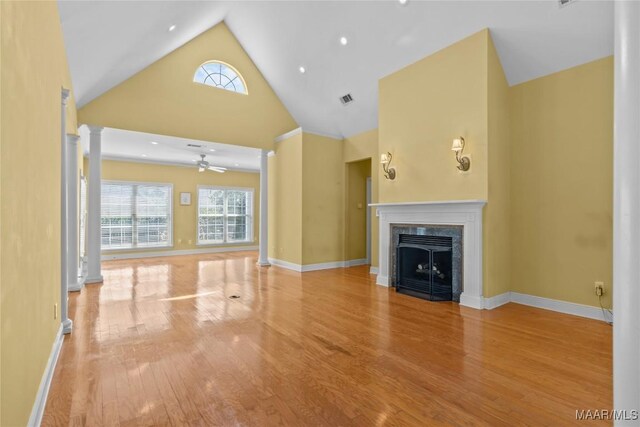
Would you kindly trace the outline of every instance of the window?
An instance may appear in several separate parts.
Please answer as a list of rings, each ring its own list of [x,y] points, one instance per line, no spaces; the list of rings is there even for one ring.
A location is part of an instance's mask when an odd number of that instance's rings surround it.
[[[198,187],[198,244],[216,244],[242,242],[252,241],[252,223],[253,189],[212,187]]]
[[[126,249],[137,248],[166,247],[172,245],[172,222],[171,218],[172,206],[172,186],[168,184],[111,182],[103,181],[101,189],[101,249]]]
[[[195,73],[193,81],[197,83],[203,84],[219,88],[238,93],[247,94],[246,85],[241,75],[230,65],[217,61],[210,61],[199,66]]]

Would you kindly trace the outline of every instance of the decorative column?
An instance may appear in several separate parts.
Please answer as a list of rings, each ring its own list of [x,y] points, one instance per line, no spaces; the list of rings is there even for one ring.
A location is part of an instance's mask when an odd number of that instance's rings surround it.
[[[260,165],[260,217],[259,254],[258,265],[263,266],[269,266],[270,264],[268,258],[268,156],[269,150],[261,150]]]
[[[640,410],[640,282],[638,264],[640,257],[640,171],[637,164],[640,160],[640,2],[628,1],[616,1],[614,5],[615,32],[614,65],[614,173],[613,268],[613,303],[614,315],[613,338],[613,384],[614,410],[625,411],[628,416],[632,410]],[[637,425],[638,420],[617,420],[614,425]]]
[[[78,275],[79,255],[79,241],[78,236],[79,226],[78,217],[79,213],[78,194],[78,144],[79,136],[74,134],[67,134],[67,206],[67,216],[68,220],[67,224],[68,238],[68,258],[67,262],[68,268],[68,291],[80,291],[83,286],[83,281],[79,279]]]
[[[102,282],[103,278],[101,274],[101,135],[103,128],[95,126],[88,126],[90,131],[89,152],[88,214],[87,239],[88,265],[87,276],[85,280],[85,284]]]
[[[72,330],[73,323],[68,316],[68,279],[69,275],[68,268],[68,234],[67,230],[68,218],[68,205],[67,184],[68,180],[67,159],[66,122],[66,107],[69,94],[69,90],[63,88],[61,94],[61,185],[61,235],[60,239],[61,247],[61,321],[64,334],[69,334]]]

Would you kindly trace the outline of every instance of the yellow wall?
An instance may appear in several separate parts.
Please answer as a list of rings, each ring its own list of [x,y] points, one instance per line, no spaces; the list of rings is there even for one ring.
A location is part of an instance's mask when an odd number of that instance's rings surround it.
[[[374,129],[343,139],[343,158],[344,162],[352,162],[371,158],[372,197],[372,203],[378,203],[378,198],[379,178],[378,169],[380,168],[378,146],[378,129]],[[379,226],[375,208],[371,208],[371,266],[378,267],[378,253],[379,249],[378,242]]]
[[[237,245],[197,245],[197,185],[204,185],[254,188],[253,213],[253,241],[240,244],[241,246],[258,245],[259,227],[259,174],[228,171],[223,174],[208,172],[198,173],[198,168],[104,160],[102,166],[102,180],[112,180],[150,182],[169,183],[173,184],[173,248],[138,249],[134,252],[148,252],[174,250],[200,249],[210,247],[239,246]],[[188,206],[180,205],[180,192],[191,192],[192,204]],[[119,254],[132,252],[133,251],[106,251],[104,255],[115,253]]]
[[[613,60],[609,57],[512,87],[509,92],[512,131],[511,154],[511,224],[512,282],[514,291],[556,299],[597,306],[598,302],[594,292],[594,281],[599,280],[606,282],[605,304],[610,304],[612,276],[612,178],[613,98]]]
[[[79,110],[80,123],[84,123],[137,131],[239,145],[266,148],[272,148],[274,138],[296,127],[296,123],[225,24],[221,23],[179,48],[91,102]],[[220,60],[234,66],[242,75],[246,81],[249,94],[245,95],[194,83],[193,76],[198,66],[209,60]]]
[[[346,179],[345,210],[346,214],[345,223],[345,260],[354,260],[366,258],[366,212],[368,208],[366,202],[366,181],[371,175],[371,159],[367,159],[346,164]]]
[[[483,271],[484,297],[491,297],[509,291],[511,286],[510,266],[509,257],[511,256],[509,227],[510,215],[510,137],[508,93],[509,88],[502,67],[491,38],[488,37],[488,195],[488,201],[483,213],[483,247],[484,267]]]
[[[16,2],[4,1],[0,3],[1,29],[1,75],[0,178],[0,255],[1,358],[1,426],[26,425],[60,322],[60,209],[61,87],[71,88],[56,2]],[[75,104],[72,96],[67,107],[67,131],[76,132]],[[58,319],[54,319],[54,304],[58,304]],[[37,174],[26,162],[37,166]],[[46,72],[41,71],[46,63]]]
[[[275,155],[269,158],[269,190],[268,194],[269,202],[269,257],[296,264],[302,264],[302,135],[301,133],[275,144]]]
[[[302,257],[303,265],[338,261],[344,260],[344,167],[342,161],[342,141],[305,132],[303,133],[302,148],[303,152],[302,167],[303,186],[302,191]]]
[[[378,169],[379,187],[379,199],[380,203],[464,199],[487,199],[487,107],[487,50],[488,30],[484,30],[380,80],[379,85],[379,152],[391,152],[393,156],[392,166],[396,168],[397,174],[396,179],[392,181],[383,178],[381,168]],[[463,135],[467,144],[465,151],[471,155],[472,165],[468,173],[459,173],[451,148],[452,139]]]

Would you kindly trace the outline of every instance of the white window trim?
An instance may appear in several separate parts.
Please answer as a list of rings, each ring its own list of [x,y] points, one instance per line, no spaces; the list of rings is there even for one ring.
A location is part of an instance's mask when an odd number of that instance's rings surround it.
[[[195,241],[197,246],[204,247],[229,246],[233,246],[237,245],[240,246],[255,242],[254,229],[254,224],[255,218],[254,211],[255,189],[250,187],[217,186],[213,185],[198,185],[196,191],[196,237]],[[250,220],[249,224],[248,239],[243,241],[226,242],[212,243],[208,242],[202,243],[199,240],[199,215],[200,189],[219,190],[232,190],[245,191],[249,192],[251,196],[250,205],[250,209],[248,209]],[[226,241],[226,224],[225,226],[224,238]]]
[[[174,225],[173,198],[173,183],[154,182],[144,181],[105,180],[101,180],[101,185],[106,184],[140,185],[144,185],[169,186],[169,217],[170,221],[169,234],[169,238],[166,245],[138,247],[109,248],[103,249],[101,244],[101,252],[107,253],[118,252],[129,252],[138,251],[142,252],[152,250],[169,248],[173,248]]]

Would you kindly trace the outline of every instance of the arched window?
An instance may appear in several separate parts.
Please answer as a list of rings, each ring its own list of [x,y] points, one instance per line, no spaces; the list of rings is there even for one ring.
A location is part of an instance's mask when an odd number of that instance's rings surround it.
[[[219,61],[209,61],[199,66],[195,73],[193,80],[194,82],[211,86],[239,93],[246,94],[248,93],[244,80],[235,68],[229,65]]]

